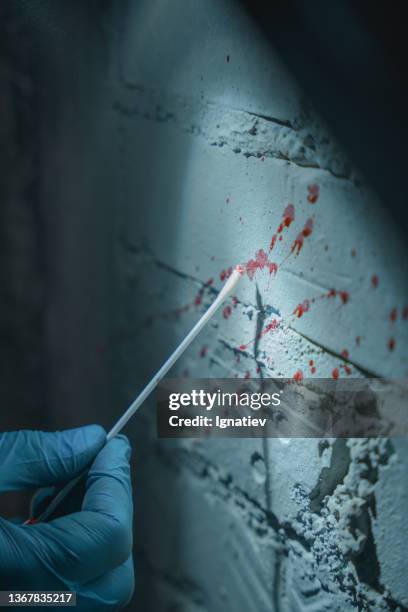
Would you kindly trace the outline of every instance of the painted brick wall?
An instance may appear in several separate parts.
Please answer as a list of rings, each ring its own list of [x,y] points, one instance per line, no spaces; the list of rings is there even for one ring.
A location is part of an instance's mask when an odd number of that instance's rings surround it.
[[[127,2],[116,14],[116,37],[113,47],[114,110],[117,118],[120,185],[117,253],[122,309],[120,328],[121,372],[130,398],[185,334],[213,298],[230,266],[254,259],[261,248],[279,265],[276,276],[265,267],[239,285],[236,302],[207,328],[178,365],[173,375],[199,377],[292,376],[299,370],[306,376],[406,376],[406,349],[408,322],[402,317],[407,303],[405,246],[391,219],[338,148],[276,56],[267,49],[233,2],[209,0],[202,2]],[[404,441],[356,440],[250,440],[162,442],[137,440],[142,467],[136,482],[141,492],[135,533],[139,557],[139,597],[153,585],[157,603],[145,594],[152,610],[159,601],[170,601],[165,609],[222,611],[394,609],[397,604],[408,606],[407,567],[402,537],[408,497],[400,485],[406,471],[407,447]],[[289,203],[294,204],[294,221],[279,234],[272,252],[268,248]],[[290,248],[310,218],[314,227],[297,256]],[[279,327],[254,342],[260,327],[276,318]],[[146,407],[140,419],[154,436],[154,424]],[[309,310],[300,316],[296,307],[308,299]],[[131,432],[138,440],[136,422]]]

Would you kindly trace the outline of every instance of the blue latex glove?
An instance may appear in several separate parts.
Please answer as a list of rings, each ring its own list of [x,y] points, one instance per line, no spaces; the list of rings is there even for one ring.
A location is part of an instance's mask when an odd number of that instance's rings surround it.
[[[60,484],[69,480],[80,473],[93,461],[86,480],[86,491],[80,511],[45,523],[30,525],[17,525],[0,517],[0,590],[71,590],[77,593],[77,610],[90,612],[121,609],[133,594],[134,578],[132,554],[132,516],[133,512],[129,462],[131,450],[128,440],[121,435],[105,444],[106,434],[101,427],[93,425],[55,433],[23,431],[0,434],[0,492]]]

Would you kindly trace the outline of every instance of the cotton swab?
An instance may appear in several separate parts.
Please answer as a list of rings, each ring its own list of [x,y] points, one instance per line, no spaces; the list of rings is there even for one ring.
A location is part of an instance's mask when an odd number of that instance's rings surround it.
[[[140,407],[162,379],[188,347],[202,329],[212,317],[235,287],[242,276],[245,270],[243,266],[237,265],[234,270],[215,300],[184,339],[161,367],[155,375],[118,420],[107,434],[107,442],[119,433]],[[45,521],[51,516],[62,501],[88,471],[85,471],[65,485],[53,499],[48,506],[37,519],[30,519],[24,524],[28,524]]]

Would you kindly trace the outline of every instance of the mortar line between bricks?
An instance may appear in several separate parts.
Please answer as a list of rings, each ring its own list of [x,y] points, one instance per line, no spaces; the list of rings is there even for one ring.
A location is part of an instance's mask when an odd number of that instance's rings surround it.
[[[123,102],[114,101],[113,110],[129,117],[137,117],[141,118],[145,121],[152,121],[157,123],[161,123],[165,122],[170,123],[179,130],[193,135],[199,135],[211,146],[217,146],[228,147],[233,153],[240,154],[247,158],[254,158],[260,160],[263,158],[272,160],[275,159],[281,162],[289,163],[301,168],[313,168],[323,172],[327,173],[337,179],[352,182],[352,179],[347,174],[338,173],[315,162],[307,161],[301,161],[295,157],[282,154],[276,150],[266,150],[263,148],[257,151],[251,152],[244,152],[239,148],[233,146],[233,144],[223,140],[222,145],[217,145],[217,142],[212,143],[210,138],[206,134],[201,131],[197,131],[196,126],[192,123],[183,127],[180,121],[173,113],[162,108],[162,113],[166,116],[160,119],[149,116],[147,118],[142,110],[127,107]],[[230,114],[239,112],[249,116],[255,116],[247,111],[233,110],[229,109]],[[275,125],[282,128],[287,127],[280,124]],[[262,121],[267,121],[263,118]]]

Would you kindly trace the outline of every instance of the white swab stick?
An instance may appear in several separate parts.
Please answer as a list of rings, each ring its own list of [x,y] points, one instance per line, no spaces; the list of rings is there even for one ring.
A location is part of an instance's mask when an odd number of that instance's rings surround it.
[[[107,440],[109,440],[120,432],[137,410],[179,358],[184,352],[206,324],[212,317],[228,296],[237,284],[242,275],[241,269],[237,266],[234,270],[217,297],[193,328],[158,371],[156,374],[111,429],[107,435]]]
[[[243,274],[244,270],[240,265],[236,267],[215,300],[188,334],[137,397],[113,426],[107,435],[107,442],[118,434],[132,417],[163,378],[215,313],[235,287]],[[81,479],[85,472],[68,482],[52,500],[49,505],[41,515],[37,518],[35,522],[44,521],[48,519],[53,513],[60,503]],[[30,519],[27,523],[31,523]]]

